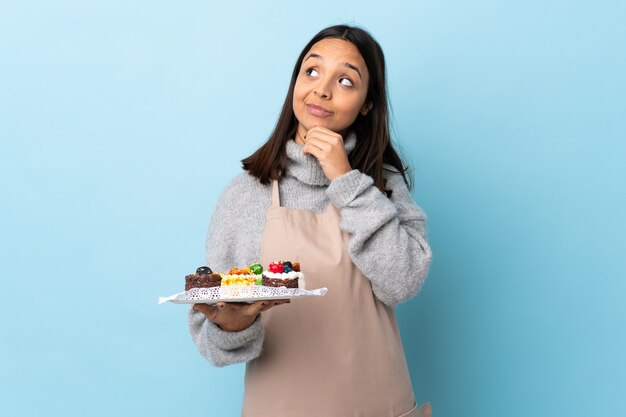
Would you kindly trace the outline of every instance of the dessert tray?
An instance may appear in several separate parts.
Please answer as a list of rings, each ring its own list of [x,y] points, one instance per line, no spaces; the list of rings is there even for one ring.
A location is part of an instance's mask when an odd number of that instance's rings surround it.
[[[221,301],[226,302],[246,302],[250,303],[263,300],[287,299],[291,299],[310,296],[322,296],[326,294],[327,288],[323,287],[318,289],[310,290],[295,288],[256,286],[234,286],[203,288],[192,288],[191,290],[165,297],[159,297],[159,304],[170,302],[178,304],[193,304],[197,303],[214,304]]]

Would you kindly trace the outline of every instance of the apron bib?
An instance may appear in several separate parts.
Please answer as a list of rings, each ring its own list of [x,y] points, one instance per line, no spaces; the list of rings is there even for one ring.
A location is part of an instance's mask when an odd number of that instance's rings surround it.
[[[403,348],[393,309],[380,301],[373,294],[370,281],[354,266],[348,251],[348,234],[340,229],[340,213],[331,203],[323,214],[280,207],[278,184],[275,180],[272,186],[272,203],[268,210],[261,250],[261,263],[265,265],[278,260],[300,261],[308,289],[327,287],[329,292],[323,297],[304,297],[262,313],[262,322],[265,332],[263,351],[259,357],[247,363],[242,417],[417,417],[421,415],[415,402]]]

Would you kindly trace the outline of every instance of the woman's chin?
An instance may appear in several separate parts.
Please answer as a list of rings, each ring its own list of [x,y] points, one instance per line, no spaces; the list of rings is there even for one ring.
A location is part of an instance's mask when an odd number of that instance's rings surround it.
[[[305,120],[301,122],[296,118],[298,121],[298,132],[308,132],[311,128],[316,127],[322,127],[328,129],[345,137],[345,134],[350,130],[350,126],[342,128],[333,125],[322,119],[318,120]]]

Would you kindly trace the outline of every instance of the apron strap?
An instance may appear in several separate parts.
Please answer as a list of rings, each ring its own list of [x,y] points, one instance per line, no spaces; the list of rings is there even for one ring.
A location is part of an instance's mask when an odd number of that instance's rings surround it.
[[[280,207],[280,200],[278,182],[277,180],[273,180],[272,187],[272,200],[271,207],[274,208]]]

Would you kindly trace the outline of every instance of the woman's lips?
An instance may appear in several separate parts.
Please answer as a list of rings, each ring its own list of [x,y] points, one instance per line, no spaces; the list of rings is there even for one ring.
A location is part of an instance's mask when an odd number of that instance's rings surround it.
[[[327,117],[333,114],[333,113],[319,106],[318,106],[311,104],[307,104],[306,107],[308,112],[313,115],[317,117]]]

